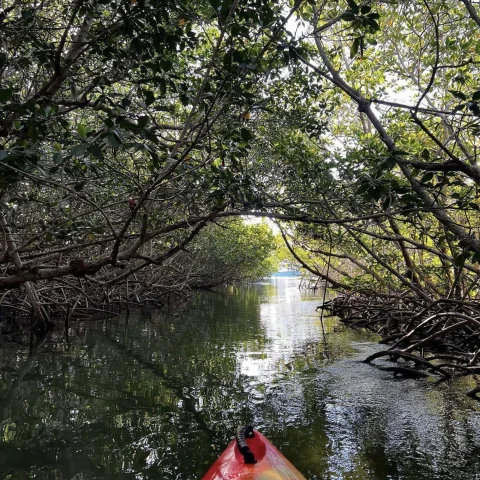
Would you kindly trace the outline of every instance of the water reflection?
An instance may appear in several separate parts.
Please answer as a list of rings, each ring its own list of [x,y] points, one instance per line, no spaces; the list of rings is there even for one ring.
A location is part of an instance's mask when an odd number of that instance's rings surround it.
[[[66,352],[61,343],[47,342],[33,355],[22,349],[11,347],[0,349],[2,413],[0,428],[0,479],[64,479],[81,480],[104,479],[198,479],[227,444],[236,426],[252,420],[309,479],[471,479],[480,474],[480,410],[476,402],[464,396],[469,379],[438,385],[416,380],[392,380],[390,376],[358,361],[378,348],[371,335],[339,328],[331,318],[325,321],[327,343],[323,342],[322,329],[315,308],[320,302],[320,296],[299,292],[297,280],[277,278],[265,283],[200,295],[186,311],[167,316],[150,311],[138,312],[127,320],[77,325],[71,348]]]

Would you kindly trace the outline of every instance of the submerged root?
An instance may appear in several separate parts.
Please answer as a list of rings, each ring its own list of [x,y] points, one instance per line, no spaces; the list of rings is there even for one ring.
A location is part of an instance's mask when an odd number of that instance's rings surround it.
[[[393,366],[391,367],[382,367],[381,370],[389,372],[393,372],[393,377],[411,378],[426,377],[430,377],[427,373],[417,370],[413,368],[398,366]]]
[[[476,394],[479,393],[480,393],[480,385],[470,390],[466,393],[467,395],[468,396],[475,399],[480,401],[480,397]]]
[[[443,376],[447,378],[451,376],[451,375],[440,367],[419,356],[408,353],[403,351],[391,350],[381,351],[371,355],[364,360],[365,363],[369,363],[378,358],[388,356],[392,359],[396,361],[400,358],[409,361],[413,363],[417,372],[422,368],[430,370]],[[397,369],[401,367],[391,367]],[[386,367],[386,369],[392,368],[390,367]],[[409,368],[409,370],[415,370],[410,368]]]
[[[390,345],[389,349],[377,352],[365,359],[366,364],[383,357],[395,361],[396,365],[382,368],[383,370],[393,372],[394,376],[409,377],[422,377],[432,375],[445,379],[455,376],[478,374],[480,370],[480,303],[448,298],[429,302],[425,299],[410,295],[384,295],[346,294],[330,301],[323,307],[340,318],[343,323],[354,328],[365,328],[382,336],[381,344]],[[469,396],[480,399],[477,395],[480,391],[480,386],[468,392]]]

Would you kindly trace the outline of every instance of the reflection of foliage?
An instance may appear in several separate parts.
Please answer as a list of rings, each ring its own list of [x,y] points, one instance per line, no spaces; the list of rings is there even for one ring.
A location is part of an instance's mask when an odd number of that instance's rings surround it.
[[[423,478],[434,478],[435,462],[418,466],[418,438],[408,429],[402,433],[402,448],[413,455],[398,456],[397,448],[390,450],[392,439],[386,424],[396,420],[384,389],[402,388],[400,383],[391,384],[360,369],[356,363],[340,360],[352,353],[352,344],[370,338],[352,330],[338,331],[333,320],[326,320],[327,343],[301,340],[287,363],[275,361],[285,353],[277,350],[276,338],[267,335],[267,326],[286,326],[281,318],[259,315],[266,303],[277,306],[279,291],[270,284],[266,286],[245,286],[233,289],[223,295],[213,292],[201,293],[184,314],[169,316],[146,310],[134,314],[128,321],[78,325],[74,344],[65,353],[54,343],[44,344],[23,379],[0,427],[0,476],[5,479],[32,478],[50,480],[54,477],[72,479],[81,475],[85,480],[131,478],[141,475],[145,480],[200,478],[229,440],[239,424],[254,421],[298,468],[310,479],[325,478],[334,469],[364,480],[372,477],[372,472],[395,472],[407,479],[421,467]],[[1,396],[5,395],[26,358],[23,351],[2,348],[0,355],[2,370]],[[241,375],[237,355],[254,354],[256,359],[265,358],[275,369],[274,376],[262,379]],[[299,310],[294,322],[306,322],[319,339],[322,329],[312,314],[317,299],[312,294],[303,305],[308,305],[308,315]],[[456,405],[450,396],[454,390],[429,392],[429,407],[437,413],[449,405]],[[456,425],[453,431],[445,430],[446,442],[465,434],[466,455],[474,455],[468,425]],[[352,395],[354,388],[364,388],[367,395]],[[457,411],[455,421],[467,414]],[[463,474],[471,471],[466,467],[459,470]],[[393,439],[398,440],[399,431],[395,430]],[[374,402],[379,394],[383,401]]]
[[[198,298],[191,315],[182,318],[158,317],[145,324],[144,331],[136,327],[148,313],[132,317],[124,329],[113,324],[107,324],[104,330],[79,327],[76,337],[79,341],[66,353],[41,353],[18,392],[20,399],[12,403],[9,412],[13,420],[3,424],[0,460],[0,474],[10,470],[40,472],[57,471],[69,476],[82,471],[90,478],[120,474],[130,471],[144,471],[147,478],[176,478],[174,472],[168,473],[169,469],[188,458],[188,465],[198,468],[198,476],[203,469],[203,458],[210,454],[212,442],[216,445],[240,423],[247,422],[250,415],[240,407],[246,398],[242,378],[237,375],[235,355],[231,349],[239,342],[250,341],[260,349],[264,341],[258,326],[259,298],[256,289],[250,289],[227,298],[217,294]],[[227,419],[223,417],[222,409],[230,411]],[[236,318],[235,322],[224,322],[225,318]],[[46,395],[39,395],[42,389],[47,389]],[[219,347],[226,342],[228,350]],[[1,356],[10,355],[4,349]],[[43,456],[44,450],[52,453]]]

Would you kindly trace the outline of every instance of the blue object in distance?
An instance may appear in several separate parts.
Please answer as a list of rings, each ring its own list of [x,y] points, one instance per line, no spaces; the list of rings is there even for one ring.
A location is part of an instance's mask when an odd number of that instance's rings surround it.
[[[273,274],[272,273],[272,277],[283,277],[300,276],[302,272],[298,271],[280,271]]]

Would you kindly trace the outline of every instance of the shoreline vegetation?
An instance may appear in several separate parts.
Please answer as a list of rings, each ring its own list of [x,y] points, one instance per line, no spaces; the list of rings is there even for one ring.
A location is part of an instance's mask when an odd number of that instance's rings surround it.
[[[147,304],[165,306],[188,298],[193,290],[258,278],[275,270],[277,261],[292,257],[301,267],[340,294],[329,306],[350,326],[368,328],[381,334],[392,348],[383,354],[397,361],[393,374],[423,374],[427,368],[441,376],[476,374],[480,366],[480,166],[480,9],[470,0],[359,1],[187,0],[142,0],[117,3],[104,0],[80,0],[51,4],[5,0],[0,11],[0,320],[2,340],[21,332],[42,336],[56,324],[67,332],[69,323],[102,312]]]
[[[341,322],[352,328],[363,328],[374,332],[382,337],[381,344],[385,344],[386,348],[366,358],[365,363],[372,363],[377,359],[390,360],[391,366],[379,366],[380,369],[391,372],[394,377],[411,378],[434,376],[440,380],[447,380],[453,377],[480,374],[480,366],[478,362],[480,355],[480,323],[479,308],[476,303],[446,299],[428,304],[410,295],[405,295],[400,298],[364,296],[363,295],[341,295],[319,307],[340,318]],[[479,401],[480,385],[469,390],[466,394]]]

